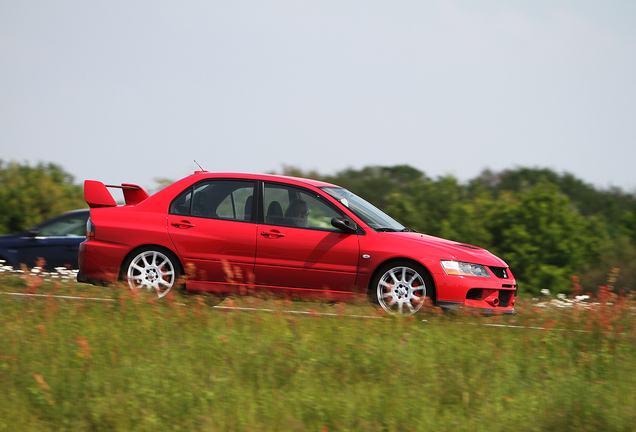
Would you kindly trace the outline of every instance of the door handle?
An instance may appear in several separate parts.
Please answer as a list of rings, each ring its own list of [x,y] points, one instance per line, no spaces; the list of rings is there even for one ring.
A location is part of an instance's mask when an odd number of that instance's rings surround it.
[[[195,227],[195,225],[186,220],[182,220],[182,221],[174,223],[171,224],[171,225],[181,229],[185,229]]]
[[[278,238],[283,237],[286,235],[276,230],[271,230],[269,231],[263,231],[261,234],[261,235],[272,238]]]

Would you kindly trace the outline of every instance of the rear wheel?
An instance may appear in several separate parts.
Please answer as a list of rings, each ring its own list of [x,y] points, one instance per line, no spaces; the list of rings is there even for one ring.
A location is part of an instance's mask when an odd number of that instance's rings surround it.
[[[371,298],[381,306],[387,313],[397,316],[408,316],[417,313],[425,303],[426,297],[433,298],[433,285],[427,272],[419,265],[406,261],[399,261],[387,264],[379,270],[372,283],[370,293]]]
[[[142,251],[128,259],[124,267],[126,281],[131,289],[136,290],[145,290],[154,292],[160,298],[165,296],[178,281],[181,274],[177,259],[173,254],[167,251],[151,248]]]

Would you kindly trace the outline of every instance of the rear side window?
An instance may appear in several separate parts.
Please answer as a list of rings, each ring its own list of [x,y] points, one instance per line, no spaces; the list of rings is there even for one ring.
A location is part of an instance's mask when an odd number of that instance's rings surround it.
[[[198,183],[185,190],[172,201],[169,211],[170,214],[218,219],[223,219],[247,221],[251,221],[254,189],[254,182],[248,181],[222,180],[212,180]]]
[[[172,202],[170,206],[169,213],[171,214],[189,216],[191,211],[191,207],[192,187],[183,192],[174,200]]]

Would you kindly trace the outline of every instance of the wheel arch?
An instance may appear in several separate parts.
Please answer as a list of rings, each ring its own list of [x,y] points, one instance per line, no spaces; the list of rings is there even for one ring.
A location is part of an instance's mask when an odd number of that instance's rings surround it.
[[[146,245],[141,245],[134,248],[127,253],[122,260],[119,266],[119,280],[124,280],[126,275],[126,266],[129,260],[130,260],[142,251],[147,250],[153,249],[163,253],[167,253],[174,257],[177,264],[178,264],[180,273],[181,275],[185,275],[183,262],[181,261],[181,257],[171,249],[161,245],[155,244],[144,244]]]
[[[432,288],[430,296],[434,303],[437,298],[437,291],[434,278],[429,269],[422,263],[411,258],[401,257],[395,257],[385,260],[377,265],[369,279],[366,292],[367,292],[367,296],[372,296],[374,288],[373,285],[380,271],[389,265],[395,263],[402,263],[406,262],[411,263],[416,267],[424,270],[423,278],[425,276],[432,285]]]

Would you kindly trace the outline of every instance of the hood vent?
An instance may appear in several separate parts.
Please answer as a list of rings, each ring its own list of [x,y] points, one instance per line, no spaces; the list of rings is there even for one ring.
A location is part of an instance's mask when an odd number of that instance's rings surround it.
[[[465,244],[455,243],[456,246],[464,247],[473,250],[480,250],[482,249],[474,246],[473,246]]]

